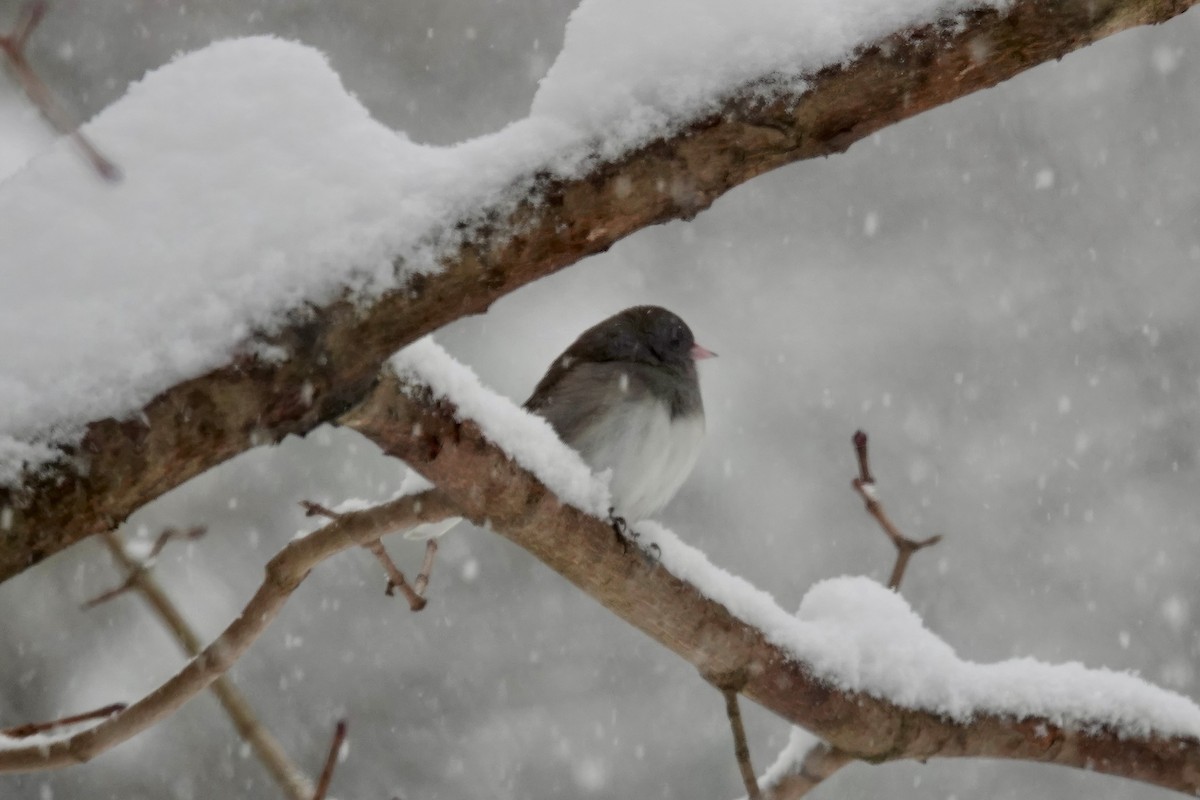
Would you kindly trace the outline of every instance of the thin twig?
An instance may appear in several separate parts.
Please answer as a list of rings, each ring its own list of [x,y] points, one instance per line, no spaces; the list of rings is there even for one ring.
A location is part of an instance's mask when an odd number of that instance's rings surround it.
[[[315,791],[311,800],[324,800],[329,788],[337,762],[337,758],[347,734],[348,723],[345,718],[337,722],[326,760]]]
[[[121,176],[119,168],[101,153],[80,131],[77,124],[56,102],[52,92],[36,73],[25,53],[28,40],[48,9],[48,3],[41,0],[25,4],[20,18],[10,34],[0,37],[0,52],[5,55],[13,72],[32,103],[36,106],[51,126],[61,134],[69,136],[85,155],[93,167],[102,178],[111,182],[119,180]]]
[[[426,543],[426,551],[423,563],[415,581],[415,590],[419,595],[423,597],[428,586],[438,548],[437,542],[435,538],[429,538]]]
[[[28,723],[0,730],[0,734],[15,739],[24,738],[74,724],[82,722],[105,718],[122,711],[128,706],[124,703],[114,703],[95,710],[44,722]]]
[[[23,49],[33,31],[48,11],[48,3],[44,0],[34,0],[23,7],[19,18],[10,37],[16,47]]]
[[[761,796],[756,775],[751,763],[749,748],[741,715],[738,699],[738,690],[727,687],[722,689],[722,693],[725,699],[727,716],[729,720],[734,741],[735,755],[743,782],[745,786],[749,800],[761,800]]]
[[[382,566],[388,579],[385,591],[386,596],[393,596],[398,588],[410,605],[410,611],[416,612],[425,608],[428,602],[424,595],[429,579],[438,545],[431,538],[427,544],[426,553],[422,568],[415,582],[415,587],[409,584],[405,576],[388,553],[380,540],[365,543],[363,547],[373,554]],[[320,516],[333,520],[339,519],[341,514],[313,501],[301,501],[301,505],[305,510],[307,516]]]
[[[748,671],[743,667],[728,672],[714,673],[702,673],[705,679],[722,693],[725,701],[726,713],[733,739],[735,757],[749,800],[761,800],[760,788],[751,762],[750,751],[740,710],[738,695],[748,682]]]
[[[852,486],[864,501],[868,512],[873,516],[897,549],[897,558],[887,587],[897,591],[903,579],[907,565],[912,554],[924,548],[937,544],[942,539],[942,535],[936,535],[923,540],[913,540],[905,536],[894,524],[885,512],[875,493],[875,483],[869,468],[868,438],[866,433],[860,430],[853,435],[853,442],[858,460],[859,474],[852,482]]]
[[[197,526],[183,531],[172,528],[165,529],[158,537],[143,561],[138,561],[128,556],[118,538],[111,532],[104,532],[105,542],[110,552],[126,571],[126,579],[119,585],[81,604],[81,610],[89,610],[128,591],[139,588],[139,578],[148,571],[153,562],[169,542],[176,539],[193,540],[202,536],[207,532],[204,527]],[[194,651],[188,650],[188,655],[194,655]],[[171,623],[167,622],[168,626],[172,627]]]
[[[312,782],[288,756],[279,742],[262,723],[245,697],[226,675],[221,675],[209,686],[239,734],[287,797],[293,800],[308,800],[312,792]],[[127,576],[123,585],[94,599],[83,607],[90,608],[123,591],[131,589],[139,592],[188,656],[193,658],[201,652],[202,642],[149,570],[149,559],[143,563],[130,556],[114,532],[103,532],[101,536],[111,555]],[[159,536],[150,552],[150,559],[159,554],[168,542],[177,539],[194,539],[204,533],[204,528],[192,528],[185,531],[167,529]]]

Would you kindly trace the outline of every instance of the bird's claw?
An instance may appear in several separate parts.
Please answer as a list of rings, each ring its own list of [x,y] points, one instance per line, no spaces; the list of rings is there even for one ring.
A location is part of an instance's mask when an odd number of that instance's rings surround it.
[[[643,548],[640,543],[641,534],[629,527],[625,519],[615,514],[615,509],[610,508],[608,522],[622,548],[623,552],[628,553],[630,544],[637,544],[639,548],[647,558],[648,563],[652,566],[656,565],[661,557],[661,547],[656,543],[652,542]]]
[[[610,508],[608,521],[618,541],[621,545],[624,552],[628,552],[630,542],[636,542],[641,535],[629,527],[625,519],[615,514],[615,509]]]

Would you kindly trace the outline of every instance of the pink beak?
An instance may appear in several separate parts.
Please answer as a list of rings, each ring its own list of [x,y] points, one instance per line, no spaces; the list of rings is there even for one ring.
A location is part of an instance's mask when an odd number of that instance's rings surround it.
[[[695,360],[701,360],[716,357],[717,354],[703,347],[698,344],[694,344],[690,351],[690,356]]]

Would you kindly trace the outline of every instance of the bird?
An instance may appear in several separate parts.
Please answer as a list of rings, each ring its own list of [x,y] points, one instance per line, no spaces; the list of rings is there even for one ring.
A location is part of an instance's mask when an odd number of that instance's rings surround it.
[[[676,314],[660,306],[642,305],[625,309],[586,330],[553,362],[523,407],[547,420],[563,442],[577,451],[594,473],[610,471],[611,516],[620,522],[632,523],[649,517],[666,506],[690,474],[698,458],[706,427],[696,362],[716,355],[696,342],[689,326]]]
[[[618,534],[628,525],[646,519],[666,506],[690,474],[698,458],[706,426],[696,362],[717,355],[696,343],[691,329],[678,315],[660,306],[642,305],[624,309],[586,330],[553,361],[522,407],[546,420],[564,443],[576,450],[594,473],[610,472],[611,519]],[[427,523],[404,533],[407,538],[424,539],[440,536],[460,522],[457,518],[437,523]]]

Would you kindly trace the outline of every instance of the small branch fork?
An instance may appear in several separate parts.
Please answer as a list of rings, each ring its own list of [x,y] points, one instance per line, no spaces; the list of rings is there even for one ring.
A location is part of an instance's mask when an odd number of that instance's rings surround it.
[[[34,30],[46,14],[49,4],[44,0],[35,0],[24,5],[12,31],[7,35],[0,36],[0,52],[7,60],[13,72],[29,99],[39,110],[48,123],[58,132],[71,138],[103,179],[112,182],[118,181],[121,176],[119,168],[107,158],[80,132],[76,123],[56,102],[51,91],[37,74],[26,56],[25,48]]]
[[[875,488],[876,484],[870,468],[868,435],[860,429],[852,437],[858,468],[858,476],[853,479],[852,487],[864,501],[867,510],[896,548],[898,554],[887,586],[897,592],[905,574],[908,563],[914,553],[938,543],[943,537],[937,535],[921,540],[913,540],[904,535],[888,517],[876,495]],[[771,786],[766,787],[766,800],[795,800],[805,795],[844,766],[856,760],[853,756],[824,742],[819,742],[810,748],[796,763],[796,767]],[[739,764],[745,781],[745,771],[749,764],[748,754],[744,763],[739,755]],[[751,792],[747,783],[748,798],[754,800],[761,795]],[[754,786],[756,793],[759,785],[755,779]],[[735,722],[731,714],[731,726]]]
[[[423,610],[428,602],[424,595],[428,586],[438,546],[436,540],[432,538],[426,541],[426,551],[421,569],[411,586],[388,553],[380,540],[374,540],[363,545],[381,564],[388,578],[385,594],[392,597],[398,588],[408,601],[412,612]],[[305,510],[307,516],[320,516],[332,520],[338,520],[340,514],[320,504],[302,500],[301,505]]]
[[[126,573],[126,579],[118,586],[101,594],[82,604],[81,609],[87,611],[131,590],[145,591],[145,578],[149,576],[149,571],[157,557],[169,542],[176,540],[192,541],[202,537],[206,532],[205,527],[194,527],[183,531],[173,528],[166,529],[160,533],[144,560],[138,561],[129,556],[114,532],[104,532],[103,537],[107,548]],[[165,620],[172,631],[176,633],[176,626]]]
[[[911,557],[915,552],[938,543],[942,540],[942,535],[936,535],[923,540],[913,540],[903,535],[886,514],[875,493],[875,481],[870,471],[867,434],[859,429],[852,438],[858,462],[859,474],[852,482],[853,488],[865,502],[866,509],[876,520],[897,550],[897,559],[887,586],[894,590],[898,590]]]

